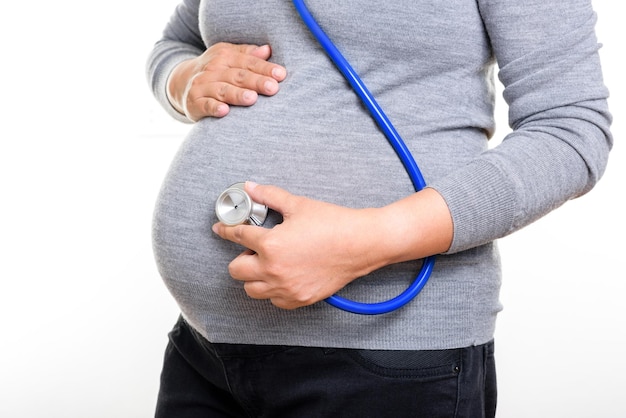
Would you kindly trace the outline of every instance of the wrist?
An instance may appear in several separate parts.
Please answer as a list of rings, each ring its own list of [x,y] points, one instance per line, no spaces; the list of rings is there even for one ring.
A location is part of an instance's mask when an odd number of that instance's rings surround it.
[[[442,196],[434,189],[426,188],[419,192],[379,209],[377,215],[377,224],[380,229],[374,251],[381,256],[383,265],[423,258],[429,256],[445,252],[450,248],[453,236],[453,225],[452,218],[447,205]]]
[[[185,60],[176,65],[170,73],[166,81],[166,96],[171,106],[179,113],[183,115],[186,115],[184,103],[184,95],[187,83],[188,64],[192,60]]]

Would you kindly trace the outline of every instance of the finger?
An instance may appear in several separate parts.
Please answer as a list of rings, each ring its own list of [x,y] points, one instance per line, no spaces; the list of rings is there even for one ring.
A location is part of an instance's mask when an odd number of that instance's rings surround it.
[[[252,74],[244,70],[227,70],[219,79],[215,79],[214,75],[207,71],[196,74],[189,82],[187,89],[187,102],[193,102],[205,98],[211,98],[223,103],[242,106],[249,106],[253,104],[257,101],[258,95],[255,89],[255,83],[259,77]],[[243,72],[247,74],[236,74]],[[274,80],[273,83],[278,84]]]
[[[294,303],[293,301],[279,297],[273,297],[269,299],[273,305],[279,308],[287,310],[291,310],[305,306],[307,306],[307,304]]]
[[[259,251],[260,245],[260,241],[264,235],[268,233],[267,229],[251,225],[244,225],[228,226],[220,222],[218,222],[212,226],[212,231],[222,238],[240,245],[255,252]]]
[[[258,74],[260,74],[271,77],[277,81],[281,81],[285,79],[286,75],[286,70],[283,66],[267,61],[271,55],[271,48],[269,45],[255,46],[250,46],[248,45],[241,49],[242,54],[249,56],[240,66]]]
[[[249,48],[244,49],[242,52],[252,55],[260,59],[264,60],[268,60],[271,55],[271,47],[268,45],[262,45],[258,46],[254,45],[249,45]]]
[[[244,289],[248,296],[254,299],[269,299],[280,298],[275,288],[271,286],[268,282],[262,279],[261,267],[258,255],[250,251],[246,251],[234,259],[229,265],[229,273],[233,279],[244,282]],[[282,304],[285,305],[284,301]]]
[[[262,281],[256,280],[252,281],[246,281],[244,284],[244,289],[246,293],[250,298],[257,299],[270,299],[269,292],[270,288],[268,284]]]
[[[262,75],[250,70],[241,68],[230,68],[224,72],[224,81],[238,87],[255,91],[261,94],[269,96],[276,94],[279,90],[279,85],[278,81],[271,77]]]
[[[279,89],[278,84],[275,80],[265,79],[270,81],[268,86],[259,86],[258,84],[265,82],[257,76],[252,76],[247,80],[238,80],[236,76],[232,76],[224,81],[214,81],[209,79],[208,75],[204,74],[198,74],[192,81],[187,96],[185,105],[190,109],[200,113],[204,116],[216,116],[219,114],[223,117],[225,109],[218,109],[219,104],[242,106],[251,106],[257,102],[259,93],[254,89],[259,89],[261,94],[268,95],[274,95]]]
[[[230,108],[227,104],[209,97],[202,97],[195,99],[189,98],[184,102],[183,107],[184,112],[187,117],[194,122],[208,116],[219,118],[226,116],[229,112]]]
[[[253,250],[247,250],[232,260],[228,267],[229,273],[233,279],[245,282],[252,282],[259,281],[259,277],[262,277],[259,272],[259,263],[258,256]]]
[[[260,46],[245,44],[238,44],[218,43],[209,48],[206,53],[212,57],[206,63],[205,69],[212,72],[216,67],[223,66],[230,68],[237,68],[247,70],[258,75],[269,77],[277,81],[283,81],[287,74],[286,69],[281,65],[267,61],[271,54],[271,48],[267,45]]]
[[[184,111],[188,118],[195,121],[207,116],[218,117],[226,116],[229,112],[229,105],[250,106],[254,104],[258,99],[258,95],[256,92],[239,88],[226,83],[214,82],[203,84],[196,77],[193,82],[195,85],[188,92],[185,98],[184,105]]]
[[[281,295],[272,288],[269,283],[262,280],[251,280],[244,282],[244,290],[250,298],[261,300],[270,299],[271,303],[276,306],[283,309],[293,309],[312,304],[311,302],[303,302],[292,300]]]
[[[292,310],[309,304],[307,303],[301,303],[290,300],[280,296],[274,296],[269,285],[265,282],[261,281],[244,282],[244,290],[249,297],[253,299],[264,300],[269,299],[273,305],[281,309]]]
[[[283,218],[293,212],[294,205],[297,205],[297,201],[298,197],[279,187],[270,185],[261,185],[248,181],[245,184],[245,190],[250,196],[252,200],[259,203],[267,206],[282,214]]]
[[[185,105],[185,113],[188,118],[193,121],[197,121],[207,116],[219,118],[226,116],[230,110],[228,104],[216,100],[209,97],[202,97],[202,98],[187,102]]]

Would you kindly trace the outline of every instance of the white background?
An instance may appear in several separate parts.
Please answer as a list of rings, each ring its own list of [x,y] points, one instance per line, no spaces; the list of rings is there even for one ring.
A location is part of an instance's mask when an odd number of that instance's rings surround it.
[[[152,99],[144,75],[144,62],[178,0],[84,2],[80,1],[51,2],[38,0],[0,4],[0,86],[2,110],[0,114],[0,416],[8,418],[37,417],[59,418],[152,417],[166,335],[178,315],[176,307],[157,274],[151,252],[150,225],[153,204],[165,171],[188,126],[170,120]],[[606,82],[610,89],[616,143],[606,175],[591,193],[568,204],[515,235],[501,240],[505,273],[502,297],[505,308],[499,319],[496,338],[499,381],[499,418],[560,417],[576,418],[623,417],[625,334],[624,189],[626,154],[622,140],[624,133],[625,88],[621,60],[624,29],[618,1],[595,0]],[[497,140],[507,132],[504,106],[500,101]]]

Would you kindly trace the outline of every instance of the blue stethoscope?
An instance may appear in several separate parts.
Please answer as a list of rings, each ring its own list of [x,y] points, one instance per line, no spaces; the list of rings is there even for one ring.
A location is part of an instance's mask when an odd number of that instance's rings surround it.
[[[320,27],[307,8],[303,0],[293,0],[293,3],[304,22],[314,36],[363,102],[385,135],[404,165],[416,191],[423,189],[426,185],[422,174],[410,151],[386,115],[355,71]],[[365,303],[352,301],[336,295],[330,297],[325,300],[333,306],[346,311],[359,314],[370,315],[387,313],[401,308],[417,296],[428,280],[434,267],[435,257],[429,256],[423,260],[423,264],[417,276],[409,287],[399,295],[389,300],[376,303]]]
[[[317,23],[302,0],[293,0],[294,5],[306,25],[334,63],[350,84],[365,105],[376,122],[387,138],[402,162],[411,180],[416,191],[422,190],[426,184],[421,172],[410,151],[386,115],[358,75]],[[418,274],[409,287],[396,297],[383,302],[369,303],[357,302],[335,295],[329,297],[325,301],[335,307],[348,312],[365,315],[374,315],[392,312],[404,306],[416,297],[426,284],[433,270],[435,259],[434,255],[425,258]],[[220,196],[216,204],[216,210],[218,217],[221,221],[232,225],[245,221],[249,223],[259,225],[263,223],[268,208],[251,201],[243,189],[243,183],[238,183],[225,190]]]

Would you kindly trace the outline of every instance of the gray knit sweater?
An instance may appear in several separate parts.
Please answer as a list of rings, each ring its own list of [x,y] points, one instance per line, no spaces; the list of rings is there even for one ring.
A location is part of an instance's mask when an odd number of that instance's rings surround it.
[[[384,206],[413,192],[412,185],[399,159],[358,99],[302,23],[290,1],[184,0],[177,8],[147,60],[148,79],[155,96],[174,119],[186,120],[169,106],[165,93],[165,80],[177,62],[200,54],[207,46],[220,41],[272,45],[272,60],[287,67],[288,75],[276,97],[261,97],[252,108],[234,107],[224,119],[206,118],[194,124],[172,163],[156,205],[153,232],[155,254],[160,273],[186,319],[210,341],[219,342],[391,349],[442,349],[480,344],[492,339],[499,306],[500,266],[495,240],[525,226],[569,200],[590,190],[604,172],[611,144],[610,121],[594,29],[596,18],[589,0],[450,0],[436,3],[430,0],[363,1],[309,0],[307,4],[322,27],[357,70],[412,151],[428,184],[445,198],[454,220],[454,240],[448,254],[438,256],[432,277],[420,295],[400,311],[378,316],[362,316],[340,311],[323,302],[289,311],[247,297],[240,282],[230,279],[226,266],[242,249],[212,233],[215,199],[226,186],[244,180],[277,185],[297,194],[352,207]],[[355,281],[339,293],[343,296],[365,302],[385,300],[403,291],[419,270],[420,261],[392,265]],[[488,150],[487,142],[494,132],[494,68],[497,61],[512,130],[500,145]]]

